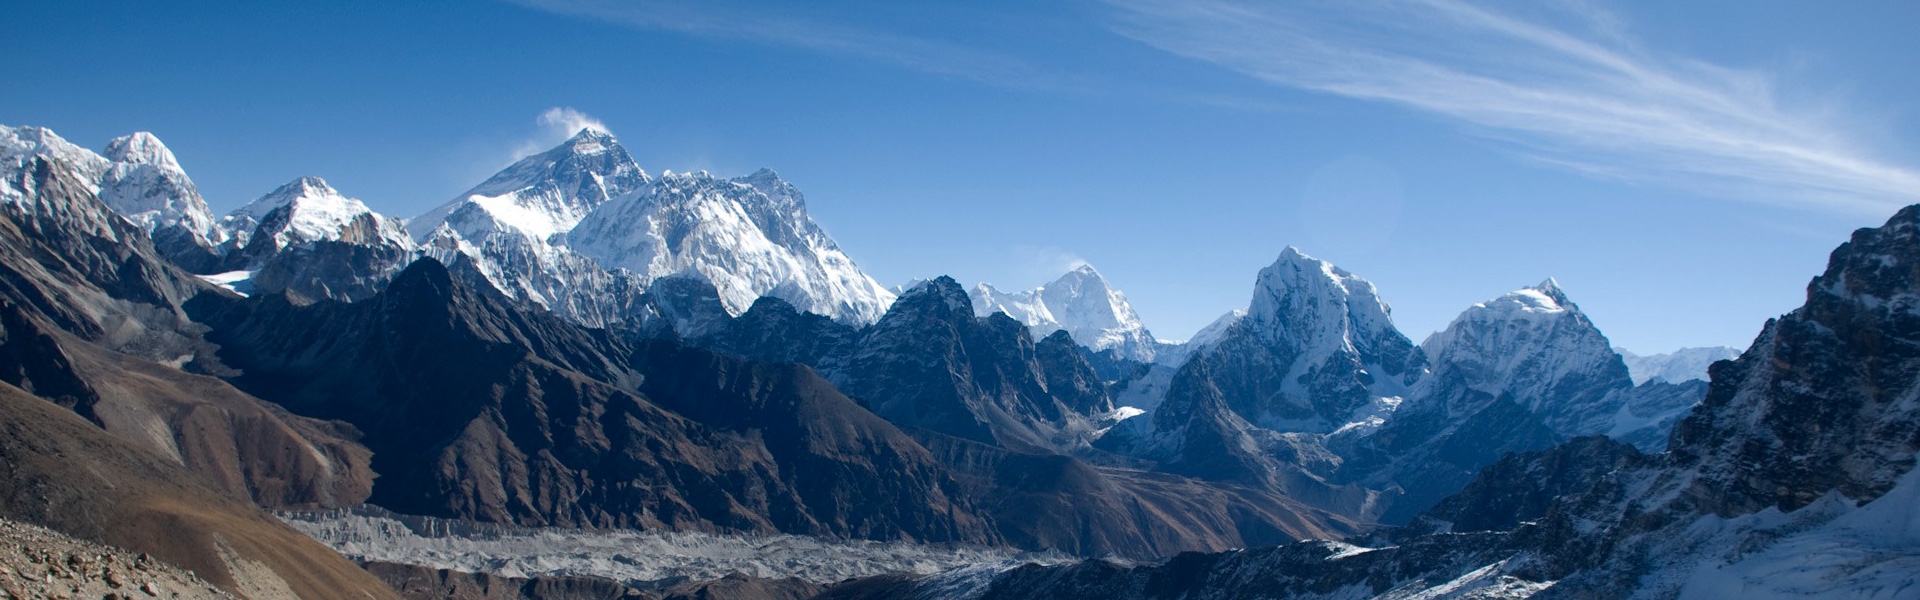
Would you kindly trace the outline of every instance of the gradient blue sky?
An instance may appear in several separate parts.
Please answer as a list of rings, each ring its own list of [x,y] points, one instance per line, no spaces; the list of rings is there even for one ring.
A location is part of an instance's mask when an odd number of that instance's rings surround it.
[[[0,47],[0,123],[42,125],[90,148],[126,131],[152,130],[170,145],[219,213],[301,175],[319,175],[385,213],[411,217],[454,196],[529,149],[558,142],[567,132],[538,116],[562,106],[605,124],[648,169],[740,174],[768,165],[805,190],[815,217],[866,270],[888,285],[940,273],[1011,288],[1038,285],[1084,259],[1124,290],[1157,335],[1178,339],[1247,301],[1255,272],[1292,244],[1376,282],[1405,331],[1418,341],[1469,305],[1553,275],[1617,344],[1642,352],[1750,342],[1765,319],[1796,307],[1833,246],[1920,198],[1920,3],[1908,1],[1611,3],[1565,0],[1483,3],[1448,0],[1252,3],[1175,0],[783,3],[530,0],[519,2],[262,2],[214,11],[199,3],[9,2]]]

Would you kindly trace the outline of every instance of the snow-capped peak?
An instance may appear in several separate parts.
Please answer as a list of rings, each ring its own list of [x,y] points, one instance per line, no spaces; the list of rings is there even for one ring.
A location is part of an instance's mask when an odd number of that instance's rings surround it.
[[[527,237],[542,243],[555,234],[569,230],[589,212],[609,199],[644,187],[651,179],[611,134],[588,126],[566,141],[549,150],[523,158],[458,197],[408,222],[407,229],[417,241],[427,241],[444,223],[468,241],[483,245],[490,236],[506,233]]]
[[[263,218],[272,211],[283,206],[302,204],[308,204],[314,207],[340,207],[345,212],[364,212],[368,208],[357,200],[346,198],[319,177],[302,176],[235,210],[233,214],[244,214],[258,219]]]
[[[1391,319],[1391,309],[1379,296],[1375,285],[1326,261],[1308,255],[1289,245],[1275,262],[1258,273],[1253,297],[1248,308],[1246,320],[1270,341],[1288,344],[1303,350],[1316,349],[1329,351],[1342,347],[1368,355],[1366,344],[1383,336],[1400,336]]]
[[[1476,304],[1473,308],[1489,310],[1499,314],[1525,313],[1538,317],[1544,318],[1565,313],[1578,311],[1578,307],[1573,304],[1554,279],[1550,278],[1540,284],[1519,289],[1492,300]]]
[[[58,160],[73,167],[99,197],[120,216],[152,233],[162,227],[182,228],[198,246],[210,247],[225,239],[203,199],[168,148],[150,133],[141,132],[113,139],[104,149],[104,156],[68,142],[46,128],[28,126],[11,128],[0,124],[0,170],[20,167],[29,156],[42,156]]]
[[[359,200],[344,196],[319,177],[305,176],[294,180],[236,210],[226,218],[232,229],[261,228],[252,235],[269,234],[274,248],[316,241],[344,241],[367,244],[381,243],[406,247],[410,245],[400,230],[398,222],[374,212]]]
[[[1032,328],[1036,339],[1064,328],[1076,342],[1096,350],[1116,349],[1125,357],[1146,362],[1153,361],[1157,344],[1123,294],[1112,288],[1092,265],[1081,264],[1052,282],[1036,288],[1020,292],[1003,292],[986,283],[977,284],[970,293],[976,312],[982,317],[1001,311]]]
[[[564,236],[564,246],[598,261],[602,266],[629,270],[649,281],[671,275],[695,274],[713,283],[729,313],[740,314],[762,295],[782,298],[799,309],[858,324],[877,322],[895,295],[863,273],[807,215],[797,190],[765,171],[739,180],[719,179],[705,173],[667,174],[644,189],[610,200],[587,215]]]
[[[109,142],[102,153],[104,157],[113,162],[147,165],[178,172],[181,168],[173,153],[153,133],[141,131],[128,135],[115,138]]]
[[[0,124],[0,161],[4,161],[8,168],[18,168],[33,156],[41,156],[59,160],[73,166],[80,173],[96,184],[98,178],[110,165],[106,159],[91,151],[71,143],[45,127],[29,126],[10,127]]]
[[[1426,381],[1432,386],[1463,385],[1495,397],[1506,395],[1545,418],[1553,428],[1568,436],[1588,433],[1616,409],[1603,399],[1609,391],[1632,386],[1625,366],[1608,341],[1552,278],[1538,285],[1524,288],[1469,307],[1444,330],[1433,334],[1422,344],[1435,374]]]

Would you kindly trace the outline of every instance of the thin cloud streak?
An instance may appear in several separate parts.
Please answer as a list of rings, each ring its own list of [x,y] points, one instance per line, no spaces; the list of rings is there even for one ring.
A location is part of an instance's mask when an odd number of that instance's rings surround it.
[[[1119,10],[1114,32],[1171,53],[1223,67],[1273,84],[1395,104],[1460,120],[1482,135],[1514,142],[1536,159],[1593,175],[1665,184],[1825,210],[1881,214],[1920,199],[1920,172],[1883,162],[1843,136],[1830,120],[1831,110],[1784,107],[1769,75],[1642,51],[1611,16],[1588,5],[1563,5],[1560,27],[1499,13],[1457,0],[1372,0],[1254,7],[1221,0],[1107,0]]]
[[[1070,78],[1048,73],[1021,59],[953,43],[758,11],[730,10],[724,3],[672,0],[625,2],[614,0],[508,0],[515,4],[547,12],[602,21],[638,29],[664,31],[722,40],[777,45],[880,62],[937,75],[964,79],[995,86],[1020,89],[1066,91],[1085,86]]]

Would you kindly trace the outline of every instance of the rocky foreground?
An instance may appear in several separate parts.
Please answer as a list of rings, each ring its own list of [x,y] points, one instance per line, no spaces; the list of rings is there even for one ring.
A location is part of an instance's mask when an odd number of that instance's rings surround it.
[[[0,518],[0,600],[39,598],[66,599],[141,600],[155,598],[194,600],[199,599],[231,600],[235,598],[186,570],[159,562],[146,555],[79,540],[42,527]],[[255,598],[272,598],[276,596],[266,595]]]

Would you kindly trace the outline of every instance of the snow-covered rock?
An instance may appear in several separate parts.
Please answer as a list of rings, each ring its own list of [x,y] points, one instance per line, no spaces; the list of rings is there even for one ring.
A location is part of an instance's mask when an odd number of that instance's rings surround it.
[[[1123,358],[1143,362],[1153,362],[1158,345],[1124,295],[1114,288],[1090,265],[1080,265],[1049,284],[1025,291],[1003,292],[986,283],[977,284],[970,292],[976,312],[983,317],[1001,311],[1031,328],[1035,338],[1042,338],[1057,330],[1066,330],[1076,342],[1096,351],[1114,350]]]
[[[521,159],[455,199],[409,221],[407,230],[418,241],[426,243],[443,224],[469,243],[485,246],[497,236],[517,235],[541,242],[567,231],[598,206],[612,198],[644,187],[652,180],[610,133],[588,128],[555,148]]]
[[[177,227],[193,237],[200,246],[211,248],[225,241],[225,233],[220,229],[207,204],[170,150],[153,133],[137,132],[110,140],[103,154],[112,164],[102,175],[100,198],[124,217],[152,232],[163,227]]]
[[[47,128],[31,126],[10,126],[0,125],[0,165],[4,165],[10,172],[18,172],[34,155],[58,160],[70,166],[92,187],[89,191],[98,192],[99,177],[112,166],[104,157],[69,142]]]
[[[223,220],[232,231],[246,233],[235,236],[247,240],[247,246],[261,245],[276,251],[294,245],[325,241],[412,248],[411,240],[404,234],[399,221],[379,214],[357,199],[346,197],[318,177],[307,176],[298,178],[233,211]]]
[[[1719,346],[1715,347],[1682,348],[1671,353],[1647,355],[1637,355],[1623,348],[1614,348],[1625,361],[1635,385],[1655,380],[1677,383],[1693,380],[1705,381],[1708,377],[1708,367],[1716,361],[1738,358],[1740,350],[1732,347]]]
[[[1424,374],[1427,361],[1421,351],[1394,326],[1389,309],[1371,282],[1289,246],[1273,264],[1259,272],[1247,313],[1231,325],[1207,354],[1241,353],[1256,347],[1270,355],[1279,369],[1275,389],[1228,399],[1231,406],[1252,422],[1279,431],[1330,432],[1356,420],[1358,414],[1383,398],[1402,397]]]
[[[169,149],[152,133],[140,132],[112,139],[100,155],[71,143],[45,128],[27,126],[17,127],[0,126],[0,171],[17,171],[30,156],[45,156],[72,166],[92,191],[121,217],[146,231],[162,254],[190,269],[210,267],[219,245],[226,241],[226,234],[213,217],[204,199]]]
[[[464,256],[490,283],[520,301],[546,308],[576,322],[596,327],[647,319],[640,297],[657,279],[695,276],[711,283],[729,314],[742,314],[761,296],[779,297],[802,309],[863,326],[879,319],[895,295],[864,274],[807,215],[801,192],[768,169],[735,179],[718,179],[704,173],[649,176],[610,133],[585,128],[560,146],[521,160],[457,198],[408,222],[408,232],[425,253],[449,264]]]
[[[609,268],[626,269],[648,280],[679,274],[698,274],[714,284],[730,314],[744,313],[759,296],[774,296],[798,308],[855,324],[872,324],[884,314],[896,295],[864,273],[808,216],[800,192],[767,169],[745,177],[723,180],[704,173],[665,174],[650,186],[609,201],[590,213],[565,234],[565,245]]]
[[[1432,335],[1422,345],[1433,371],[1415,397],[1445,404],[1433,407],[1454,422],[1482,409],[1485,402],[1507,397],[1540,418],[1545,425],[1565,437],[1605,432],[1624,398],[1614,397],[1617,390],[1633,387],[1626,367],[1604,335],[1551,278],[1541,283],[1469,307],[1445,329]],[[1474,394],[1442,389],[1449,386],[1465,388]]]
[[[1184,555],[1160,566],[1135,568],[1094,560],[1069,566],[1019,569],[951,594],[1078,600],[1126,598],[1909,598],[1920,597],[1920,455],[1920,271],[1920,204],[1904,209],[1880,229],[1862,229],[1832,254],[1828,269],[1809,284],[1806,305],[1769,323],[1738,360],[1714,364],[1707,395],[1675,428],[1667,452],[1647,455],[1602,438],[1582,438],[1544,451],[1510,455],[1418,525],[1338,542],[1308,541],[1267,549]]]
[[[1393,326],[1390,311],[1370,282],[1290,247],[1257,275],[1248,310],[1224,317],[1189,344],[1189,356],[1170,376],[1162,364],[1123,387],[1120,402],[1151,411],[1115,426],[1096,444],[1104,449],[1154,461],[1172,472],[1205,478],[1251,481],[1303,494],[1316,494],[1330,505],[1343,503],[1341,510],[1372,511],[1372,492],[1329,482],[1343,460],[1328,444],[1330,436],[1357,436],[1380,425],[1426,372],[1422,351]]]

